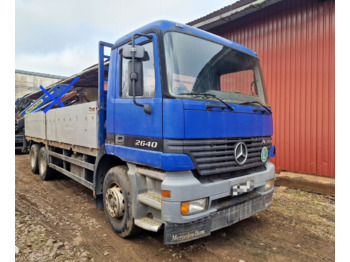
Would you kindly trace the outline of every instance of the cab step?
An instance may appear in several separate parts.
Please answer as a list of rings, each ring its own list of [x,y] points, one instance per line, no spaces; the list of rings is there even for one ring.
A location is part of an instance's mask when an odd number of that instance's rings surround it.
[[[156,232],[159,230],[162,225],[162,222],[159,220],[154,218],[142,217],[144,218],[136,219],[135,220],[135,225],[137,225],[139,227],[149,231]]]
[[[157,193],[153,192],[147,192],[145,193],[139,194],[137,197],[138,201],[144,204],[154,208],[158,210],[161,210],[161,195]]]

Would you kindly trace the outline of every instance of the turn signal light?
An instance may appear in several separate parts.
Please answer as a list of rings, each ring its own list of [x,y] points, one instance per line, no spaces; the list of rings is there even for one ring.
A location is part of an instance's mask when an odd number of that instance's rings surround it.
[[[171,198],[171,191],[167,190],[162,190],[162,197],[165,198]]]
[[[181,214],[183,215],[187,215],[189,211],[190,202],[182,202],[181,205]]]

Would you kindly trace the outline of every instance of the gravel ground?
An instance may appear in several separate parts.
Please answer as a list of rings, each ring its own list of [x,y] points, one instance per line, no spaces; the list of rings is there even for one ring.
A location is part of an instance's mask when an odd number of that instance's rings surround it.
[[[162,233],[143,232],[139,235],[129,240],[119,238],[108,225],[103,210],[95,208],[92,192],[74,181],[67,178],[61,178],[51,181],[42,181],[39,176],[31,173],[28,155],[16,155],[15,222],[16,230],[15,238],[17,250],[16,261],[202,261],[308,261],[335,261],[335,201],[334,197],[309,193],[276,186],[272,206],[268,209],[227,228],[213,232],[211,236],[184,244],[171,246],[164,246]]]

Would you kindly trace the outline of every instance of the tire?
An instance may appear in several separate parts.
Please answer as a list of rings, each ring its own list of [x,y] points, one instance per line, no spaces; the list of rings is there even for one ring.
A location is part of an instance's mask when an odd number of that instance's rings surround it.
[[[53,178],[53,171],[48,165],[48,160],[47,151],[45,146],[42,146],[39,151],[38,162],[38,166],[39,174],[42,180],[49,180]]]
[[[127,238],[132,236],[139,232],[138,228],[134,223],[134,217],[133,219],[132,209],[131,190],[129,181],[127,175],[127,166],[117,166],[110,169],[107,173],[104,180],[103,189],[103,198],[104,210],[108,221],[113,230],[122,238]]]
[[[33,144],[30,149],[30,165],[32,173],[37,174],[38,174],[38,163],[39,155],[40,145],[38,144]]]

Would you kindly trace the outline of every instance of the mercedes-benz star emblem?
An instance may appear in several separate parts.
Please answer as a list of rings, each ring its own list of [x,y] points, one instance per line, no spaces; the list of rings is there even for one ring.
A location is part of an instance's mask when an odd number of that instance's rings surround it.
[[[248,152],[246,144],[244,142],[241,142],[237,143],[234,150],[234,154],[236,162],[239,165],[243,165],[246,161],[248,156]]]

